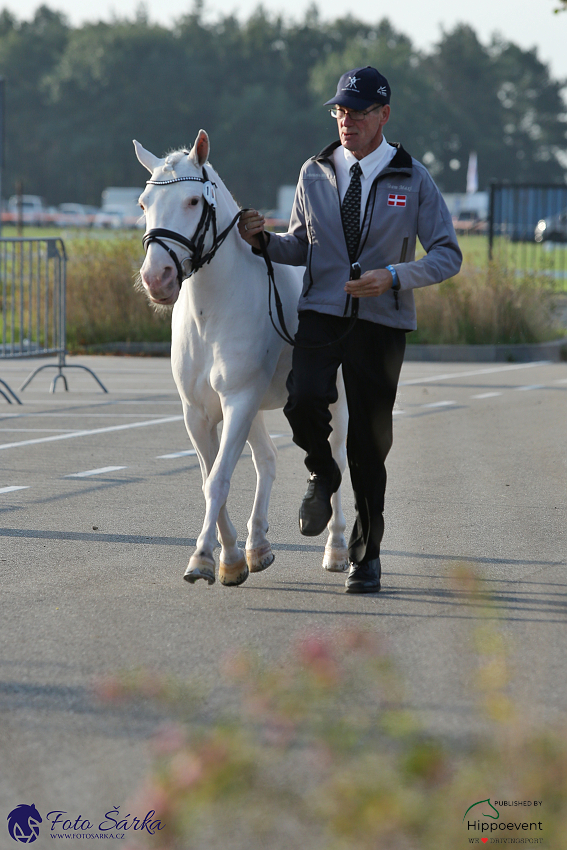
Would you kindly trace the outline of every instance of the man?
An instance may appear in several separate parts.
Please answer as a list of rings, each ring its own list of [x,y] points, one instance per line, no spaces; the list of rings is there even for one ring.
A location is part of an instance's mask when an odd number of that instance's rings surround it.
[[[305,163],[300,174],[288,234],[267,234],[269,255],[273,262],[306,266],[291,373],[287,385],[289,396],[284,411],[292,427],[294,441],[306,451],[305,463],[311,474],[299,515],[301,532],[309,537],[323,532],[331,516],[331,498],[342,478],[331,454],[328,438],[331,431],[329,405],[337,399],[336,374],[342,364],[349,414],[347,453],[357,515],[349,543],[349,570],[345,585],[348,593],[378,592],[381,578],[380,546],[384,529],[385,460],[392,444],[392,414],[405,348],[405,334],[417,327],[413,289],[443,281],[459,272],[462,257],[446,205],[427,170],[398,144],[390,146],[382,133],[390,115],[390,87],[385,77],[371,66],[350,71],[340,78],[335,97],[326,103],[338,124],[339,139]],[[240,235],[258,252],[265,219],[257,211],[246,211],[239,222]],[[416,237],[428,254],[415,261]]]

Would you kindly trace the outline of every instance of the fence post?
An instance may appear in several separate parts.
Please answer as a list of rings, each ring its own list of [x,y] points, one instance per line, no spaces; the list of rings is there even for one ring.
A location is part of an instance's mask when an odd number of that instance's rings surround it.
[[[491,180],[490,187],[489,216],[489,231],[488,254],[489,263],[493,258],[493,249],[494,227],[494,215],[495,193],[495,182]]]

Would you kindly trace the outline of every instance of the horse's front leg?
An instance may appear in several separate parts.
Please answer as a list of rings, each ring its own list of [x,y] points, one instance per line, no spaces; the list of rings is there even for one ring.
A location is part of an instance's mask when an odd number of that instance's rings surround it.
[[[252,450],[253,460],[257,476],[257,484],[253,509],[248,524],[248,537],[246,543],[246,558],[250,572],[259,572],[270,566],[275,558],[267,538],[268,524],[268,509],[272,486],[275,479],[277,450],[267,430],[264,419],[263,411],[259,411],[253,421],[249,433],[248,442]]]
[[[248,576],[248,568],[243,551],[237,545],[237,534],[228,517],[225,506],[229,491],[231,477],[247,438],[259,402],[258,393],[253,395],[223,402],[223,419],[222,436],[216,457],[203,485],[206,505],[205,517],[195,552],[191,558],[184,578],[191,583],[205,576],[201,575],[204,566],[209,561],[212,565],[212,581],[209,576],[209,583],[214,582],[214,562],[212,554],[216,541],[216,529],[218,525],[221,548],[219,575],[220,582],[231,587],[244,582]]]
[[[202,478],[202,488],[204,493],[207,480],[218,453],[219,444],[216,419],[212,419],[184,401],[183,406],[185,423],[188,434],[195,449],[200,466]],[[206,543],[196,549],[190,561],[184,578],[192,584],[199,579],[205,579],[209,584],[213,584],[215,580],[215,563],[213,551],[216,544],[215,538],[210,545]],[[237,537],[225,508],[221,511],[224,520],[223,525]]]

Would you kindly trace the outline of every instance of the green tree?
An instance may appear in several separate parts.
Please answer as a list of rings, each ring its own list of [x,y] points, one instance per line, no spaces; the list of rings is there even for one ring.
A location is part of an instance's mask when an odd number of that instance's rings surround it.
[[[187,137],[183,124],[184,106],[192,97],[188,58],[181,42],[170,30],[139,20],[91,24],[73,31],[58,64],[44,79],[44,86],[49,95],[50,111],[46,129],[49,138],[48,161],[52,170],[65,161],[66,169],[58,168],[57,185],[52,187],[52,197],[57,201],[73,199],[99,203],[102,189],[110,185],[141,185],[143,176],[133,154],[132,138],[139,137],[147,147],[167,148],[186,141]]]
[[[417,50],[408,37],[396,31],[386,19],[370,25],[349,16],[325,23],[313,5],[300,22],[290,22],[259,9],[243,23],[229,14],[213,22],[203,19],[200,1],[171,28],[152,25],[141,11],[134,19],[70,27],[61,15],[41,6],[30,22],[19,22],[7,12],[0,13],[0,71],[7,79],[7,148],[5,190],[11,193],[15,178],[22,177],[27,191],[44,195],[52,203],[67,201],[99,202],[102,189],[110,185],[141,185],[145,177],[132,152],[133,136],[157,154],[192,143],[201,126],[211,134],[213,163],[241,204],[274,207],[278,185],[295,182],[302,163],[336,136],[336,126],[323,105],[334,93],[337,79],[346,69],[373,64],[392,82],[392,116],[386,134],[428,165],[443,190],[464,191],[468,152],[478,151],[481,188],[492,178],[563,180],[561,154],[566,145],[562,84],[553,80],[536,53],[497,39],[485,47],[470,27],[461,26],[444,35],[429,55]]]
[[[16,179],[23,179],[25,191],[50,195],[50,186],[45,174],[45,148],[48,141],[45,130],[49,122],[50,107],[43,86],[43,78],[57,63],[65,47],[70,31],[65,19],[60,13],[52,11],[45,6],[40,6],[30,22],[18,22],[6,9],[0,15],[0,74],[6,79],[6,120],[7,124],[4,192],[8,195],[13,192]]]
[[[432,151],[436,159],[439,183],[445,191],[464,191],[466,167],[470,151],[478,153],[480,188],[486,188],[491,179],[507,179],[513,181],[561,181],[565,172],[559,157],[566,142],[565,108],[561,96],[562,84],[550,78],[548,67],[539,60],[535,50],[523,50],[515,45],[495,38],[488,47],[482,45],[471,27],[461,25],[444,35],[425,64],[425,70],[435,89],[437,102],[433,114],[436,126],[431,128]]]

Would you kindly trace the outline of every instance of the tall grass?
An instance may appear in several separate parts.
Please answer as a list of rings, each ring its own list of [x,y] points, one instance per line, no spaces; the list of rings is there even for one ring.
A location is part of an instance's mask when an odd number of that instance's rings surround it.
[[[466,566],[457,567],[452,577],[455,600],[474,607],[476,623],[469,640],[476,672],[471,683],[470,712],[459,741],[426,731],[409,710],[405,684],[382,643],[368,631],[339,630],[303,636],[280,659],[267,663],[248,651],[235,652],[222,661],[219,682],[224,684],[222,704],[231,708],[222,716],[202,697],[195,682],[185,683],[146,671],[110,678],[99,684],[99,694],[109,700],[159,701],[171,715],[153,741],[153,768],[128,811],[151,812],[163,827],[137,844],[131,835],[128,850],[141,846],[162,850],[281,850],[292,847],[313,850],[455,850],[482,836],[531,839],[553,850],[567,849],[567,738],[564,730],[529,720],[509,697],[508,645],[495,621],[497,614],[481,583]],[[469,828],[464,816],[469,806],[485,800],[542,800],[542,810],[500,808],[496,831],[480,807],[469,818],[487,824],[483,833]],[[528,831],[514,826],[514,822],[542,823]]]
[[[563,332],[554,310],[558,296],[545,274],[519,274],[495,264],[479,263],[479,249],[475,242],[475,253],[465,252],[467,260],[460,274],[449,281],[415,291],[418,316],[418,330],[408,336],[408,342],[470,344],[541,342],[561,336]],[[167,341],[170,337],[169,317],[155,313],[141,293],[134,291],[133,280],[144,258],[139,233],[124,233],[98,236],[86,235],[68,239],[67,329],[69,348],[75,350],[97,343],[127,341]]]
[[[563,333],[556,310],[558,296],[544,275],[524,274],[519,276],[514,270],[504,269],[494,263],[482,268],[465,265],[459,275],[438,285],[415,290],[418,330],[408,335],[408,343],[461,344],[535,343],[558,338]]]
[[[76,350],[92,344],[122,341],[167,341],[170,337],[170,321],[168,316],[158,315],[149,305],[145,297],[134,289],[134,280],[143,260],[143,250],[139,233],[131,234],[125,233],[108,237],[82,236],[65,241],[68,255],[67,276],[67,336],[69,350]]]

